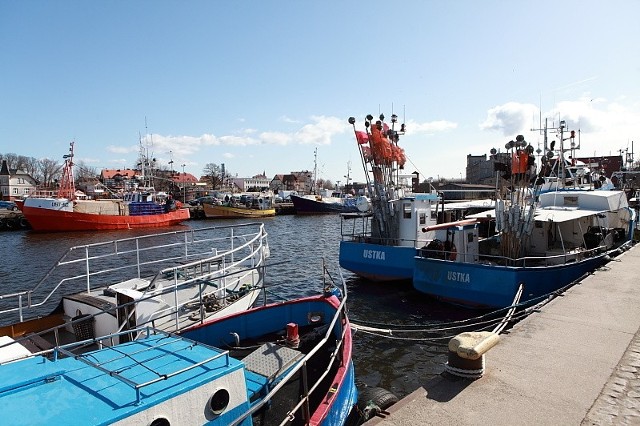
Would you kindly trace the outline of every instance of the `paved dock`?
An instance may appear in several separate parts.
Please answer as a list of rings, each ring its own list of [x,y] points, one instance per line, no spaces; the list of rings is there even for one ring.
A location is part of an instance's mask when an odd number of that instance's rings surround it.
[[[426,381],[423,386],[391,407],[386,418],[373,418],[367,425],[551,425],[640,425],[640,246],[636,246],[582,281],[501,336],[500,342],[486,354],[486,369],[483,377],[475,381],[453,377],[446,373]]]

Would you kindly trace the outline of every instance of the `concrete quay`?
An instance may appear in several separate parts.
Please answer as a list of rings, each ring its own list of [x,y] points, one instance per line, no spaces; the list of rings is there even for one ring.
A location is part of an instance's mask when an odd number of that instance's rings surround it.
[[[423,386],[404,398],[389,409],[390,414],[383,418],[376,417],[367,422],[366,426],[448,425],[640,425],[640,247],[636,246],[604,266],[532,315],[517,324],[500,338],[500,342],[486,354],[486,369],[483,377],[475,381],[454,377],[446,373],[425,382]]]

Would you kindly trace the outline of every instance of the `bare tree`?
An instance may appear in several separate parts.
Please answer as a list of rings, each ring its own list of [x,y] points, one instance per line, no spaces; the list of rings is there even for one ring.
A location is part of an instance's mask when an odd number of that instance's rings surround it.
[[[22,169],[23,171],[38,181],[41,180],[41,176],[39,174],[40,165],[40,161],[34,157],[27,157]]]
[[[8,153],[4,155],[3,159],[6,160],[8,168],[11,169],[17,169],[18,161],[18,155],[14,153]]]
[[[227,172],[227,176],[223,176],[222,166],[212,163],[207,163],[204,168],[203,172],[206,177],[207,182],[211,185],[212,189],[216,189],[222,186],[225,178],[229,176]]]
[[[62,167],[62,165],[56,161],[45,158],[45,159],[40,160],[40,171],[42,178],[42,184],[46,187],[50,187],[54,181],[54,180],[59,178]]]
[[[93,179],[97,179],[99,174],[96,168],[91,166],[85,165],[87,164],[82,161],[77,162],[79,163],[75,163],[75,168],[74,173],[76,181],[85,181]]]

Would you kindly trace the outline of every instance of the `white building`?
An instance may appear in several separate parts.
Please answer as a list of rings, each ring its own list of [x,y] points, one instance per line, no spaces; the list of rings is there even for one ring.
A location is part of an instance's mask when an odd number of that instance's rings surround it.
[[[5,200],[12,200],[25,198],[35,191],[37,183],[35,179],[28,174],[20,170],[9,170],[5,159],[3,161],[0,170],[0,199]]]

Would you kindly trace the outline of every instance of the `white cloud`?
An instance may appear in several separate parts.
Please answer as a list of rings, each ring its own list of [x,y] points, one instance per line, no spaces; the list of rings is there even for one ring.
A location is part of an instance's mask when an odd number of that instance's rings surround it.
[[[420,133],[433,134],[447,131],[452,130],[457,128],[458,124],[450,121],[445,120],[441,120],[421,123],[411,120],[406,123],[407,134]]]
[[[298,120],[296,120],[285,115],[280,117],[280,121],[287,123],[298,124],[301,122]]]
[[[538,109],[535,105],[529,104],[525,104],[514,102],[510,102],[491,108],[487,113],[487,117],[484,122],[479,125],[482,130],[500,131],[505,136],[512,136],[530,131],[534,117],[538,117]]]
[[[293,140],[301,144],[306,144],[327,145],[331,144],[332,137],[337,134],[345,133],[349,128],[348,124],[342,119],[336,117],[318,116],[312,116],[311,119],[314,123],[305,125],[295,133]]]
[[[602,97],[594,97],[589,93],[584,93],[579,99],[560,101],[552,108],[540,114],[538,109],[534,105],[511,102],[489,109],[485,121],[480,125],[483,130],[499,131],[504,135],[512,138],[518,134],[524,134],[528,141],[535,139],[530,137],[532,128],[542,128],[545,124],[543,120],[547,119],[548,133],[549,140],[557,139],[556,130],[561,119],[565,121],[567,131],[574,130],[579,131],[580,143],[580,155],[617,155],[620,149],[630,148],[630,143],[638,134],[638,125],[640,114],[640,105],[634,104],[624,104],[624,98],[612,101]],[[542,116],[542,123],[538,122]]]
[[[129,154],[134,152],[138,152],[139,148],[138,146],[118,146],[110,145],[106,147],[107,151],[118,154]]]
[[[280,132],[264,132],[259,135],[260,140],[267,144],[286,145],[292,141],[292,135],[286,133]]]

